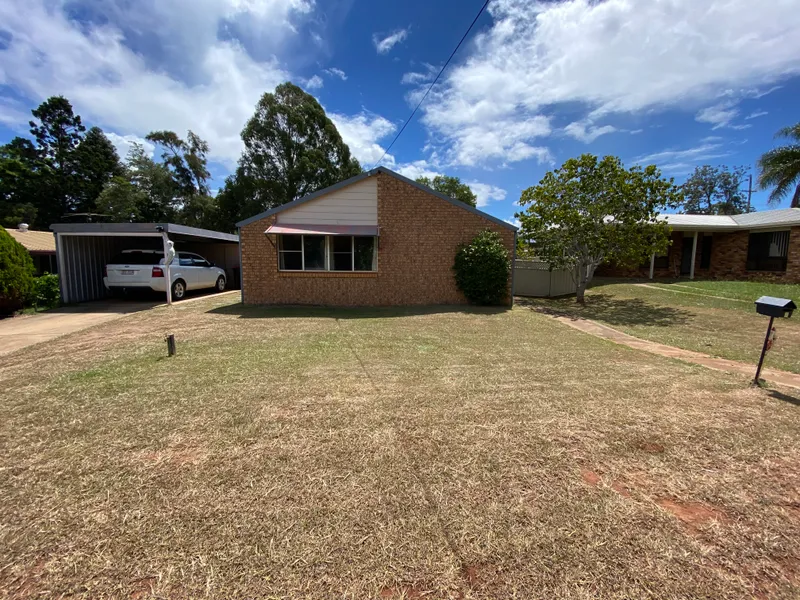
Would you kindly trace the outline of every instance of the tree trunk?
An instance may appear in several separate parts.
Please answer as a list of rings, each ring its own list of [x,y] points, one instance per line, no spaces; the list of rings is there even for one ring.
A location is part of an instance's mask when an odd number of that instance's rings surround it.
[[[585,297],[586,281],[582,277],[577,286],[576,293],[576,302],[582,305],[585,305]]]

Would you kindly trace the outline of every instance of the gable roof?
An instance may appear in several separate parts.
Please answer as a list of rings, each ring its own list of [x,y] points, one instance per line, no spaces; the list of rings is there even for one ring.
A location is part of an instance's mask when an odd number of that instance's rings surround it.
[[[729,216],[719,215],[661,214],[658,219],[666,221],[669,225],[678,230],[684,229],[689,230],[742,230],[779,227],[800,226],[800,208],[789,208],[787,209],[771,210]]]
[[[55,239],[53,233],[46,231],[36,231],[30,230],[24,231],[17,229],[9,229],[4,229],[18,242],[24,246],[30,252],[55,253]]]
[[[480,210],[446,195],[435,191],[430,188],[403,176],[385,167],[381,166],[307,195],[296,200],[268,210],[237,223],[236,227],[242,227],[259,220],[295,207],[325,195],[381,173],[391,176],[454,205],[513,231],[517,231],[517,227]]]

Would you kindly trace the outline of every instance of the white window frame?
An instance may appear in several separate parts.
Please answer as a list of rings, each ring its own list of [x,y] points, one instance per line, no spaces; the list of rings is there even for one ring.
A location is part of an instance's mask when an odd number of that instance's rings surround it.
[[[305,269],[305,234],[278,234],[276,246],[278,257],[278,269],[280,272],[309,273],[319,273],[323,272],[338,273],[376,273],[378,269],[378,236],[340,236],[324,235],[325,241],[325,269]],[[375,269],[355,271],[355,237],[372,237]],[[350,252],[351,260],[351,270],[335,270],[332,268],[333,262],[333,245],[331,240],[335,237],[349,237],[351,241],[351,248]],[[285,269],[281,268],[281,255],[284,253],[299,253],[301,254],[301,269]],[[281,238],[285,235],[299,235],[301,239],[300,250],[282,250],[282,242]],[[308,234],[314,237],[319,237],[320,234]],[[341,252],[337,254],[345,254]]]

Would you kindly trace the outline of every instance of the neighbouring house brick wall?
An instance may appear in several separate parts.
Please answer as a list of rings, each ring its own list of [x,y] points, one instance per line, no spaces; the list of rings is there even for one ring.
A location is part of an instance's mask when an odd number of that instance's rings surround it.
[[[746,280],[758,280],[794,283],[800,283],[800,227],[791,227],[786,272],[748,271],[746,267],[750,231],[720,232],[699,234],[695,266],[695,278]],[[670,269],[655,269],[654,277],[675,277],[679,271],[682,256],[683,236],[693,236],[693,232],[673,232],[669,258]],[[610,277],[634,277],[645,278],[649,277],[649,266],[636,269],[624,269],[610,265],[602,265],[596,275]],[[707,270],[700,267],[702,243],[703,236],[713,236],[710,265]]]
[[[482,230],[489,229],[500,233],[511,256],[514,245],[514,232],[483,217],[470,212],[384,173],[378,173],[378,223],[379,227],[378,270],[372,273],[310,272],[297,273],[279,272],[274,236],[270,239],[263,233],[275,219],[275,215],[241,227],[242,271],[245,302],[249,304],[289,304],[353,306],[463,304],[468,302],[456,286],[452,267],[458,245],[469,241]],[[508,304],[511,299],[509,282]]]

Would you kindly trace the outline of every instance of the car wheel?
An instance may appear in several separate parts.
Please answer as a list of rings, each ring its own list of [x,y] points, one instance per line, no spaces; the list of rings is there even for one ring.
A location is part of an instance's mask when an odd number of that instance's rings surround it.
[[[225,291],[226,283],[225,279],[223,276],[219,276],[216,283],[216,290],[217,292],[221,292]]]
[[[172,288],[172,296],[173,300],[181,300],[185,297],[186,293],[186,286],[184,280],[178,279],[173,283]]]

